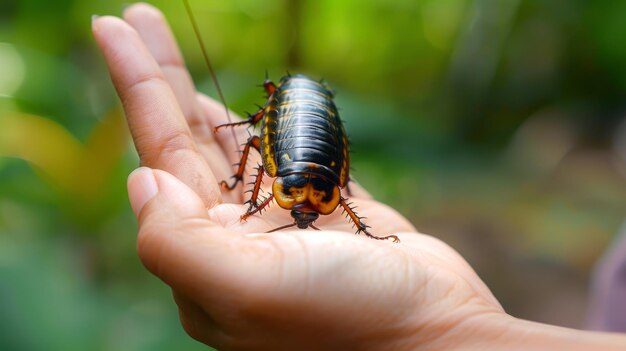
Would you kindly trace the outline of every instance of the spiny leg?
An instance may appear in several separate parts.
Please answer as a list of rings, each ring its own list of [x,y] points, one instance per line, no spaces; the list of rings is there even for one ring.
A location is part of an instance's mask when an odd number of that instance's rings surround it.
[[[259,106],[259,110],[253,114],[249,114],[247,119],[243,120],[244,121],[235,122],[224,124],[214,127],[214,132],[217,132],[220,128],[227,127],[233,127],[241,125],[254,125],[260,121],[264,117],[265,113],[265,108]],[[270,80],[266,78],[263,83],[263,87],[267,94],[268,98],[272,95],[277,88],[275,84]]]
[[[243,175],[245,171],[245,168],[250,151],[250,147],[254,147],[258,151],[260,152],[260,140],[259,136],[251,136],[245,145],[241,159],[239,163],[238,169],[236,173],[231,177],[235,179],[235,181],[232,185],[228,185],[227,181],[221,181],[220,185],[224,187],[229,190],[234,189],[238,182],[243,182]]]
[[[247,191],[252,193],[250,199],[245,203],[249,203],[249,209],[246,211],[249,212],[254,208],[258,207],[257,203],[261,188],[262,183],[262,179],[264,172],[264,168],[261,164],[256,168],[257,174],[254,181],[247,185],[254,185],[252,189]]]
[[[244,214],[240,216],[240,220],[244,221],[245,220],[252,215],[253,215],[258,212],[265,208],[273,199],[273,194],[271,194],[262,202],[254,206],[249,207],[248,211]]]
[[[271,194],[263,201],[259,205],[258,199],[262,182],[262,178],[264,173],[264,167],[261,165],[259,165],[257,175],[255,180],[253,189],[251,190],[252,194],[251,198],[246,202],[249,203],[249,207],[245,214],[241,215],[240,220],[246,220],[250,216],[260,211],[268,205],[273,199],[273,195]]]
[[[395,235],[390,235],[382,237],[379,237],[372,234],[367,230],[368,226],[362,222],[362,217],[359,217],[354,210],[354,208],[349,206],[351,205],[346,202],[346,199],[342,197],[339,203],[347,214],[357,227],[357,234],[362,232],[372,239],[383,240],[391,239],[393,242],[398,243],[400,242],[399,238]]]
[[[265,110],[262,106],[258,111],[253,114],[249,114],[247,119],[242,120],[242,121],[224,124],[214,127],[213,131],[216,132],[221,128],[226,127],[233,127],[241,125],[254,125],[257,123],[264,117],[265,113]]]

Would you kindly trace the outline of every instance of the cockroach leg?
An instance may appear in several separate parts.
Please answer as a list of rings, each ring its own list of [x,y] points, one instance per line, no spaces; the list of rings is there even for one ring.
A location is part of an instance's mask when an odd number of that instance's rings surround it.
[[[400,239],[395,235],[390,235],[381,237],[373,235],[367,230],[368,226],[362,222],[362,217],[359,217],[354,210],[355,209],[349,205],[346,201],[346,199],[342,197],[339,203],[350,218],[352,222],[356,225],[357,229],[356,234],[363,232],[367,236],[373,239],[380,240],[384,240],[391,239],[395,243],[399,243]]]
[[[229,190],[233,190],[238,183],[243,181],[243,176],[251,147],[255,148],[256,150],[260,152],[260,140],[259,136],[251,136],[246,143],[243,152],[241,159],[239,163],[237,172],[231,177],[235,179],[233,185],[228,185],[227,181],[221,181],[220,185],[224,187]]]
[[[249,114],[247,118],[241,121],[237,122],[223,124],[218,126],[214,127],[213,131],[216,132],[220,129],[224,127],[233,127],[243,125],[254,125],[260,121],[264,117],[265,113],[265,109],[261,107],[258,111],[253,114]]]
[[[264,174],[264,167],[260,164],[257,170],[258,170],[252,191],[251,199],[246,202],[250,204],[248,210],[244,214],[240,216],[240,220],[243,221],[247,219],[250,216],[260,211],[268,205],[273,199],[273,195],[271,194],[263,201],[260,203],[258,203],[258,199],[262,182],[262,178]]]
[[[264,174],[264,167],[260,164],[257,169],[257,174],[254,182],[248,184],[254,184],[254,188],[249,191],[252,193],[250,199],[245,203],[249,203],[249,207],[246,213],[247,214],[246,219],[251,213],[254,209],[259,207],[258,203],[258,199],[261,187],[263,174]],[[244,219],[246,218],[241,218]]]

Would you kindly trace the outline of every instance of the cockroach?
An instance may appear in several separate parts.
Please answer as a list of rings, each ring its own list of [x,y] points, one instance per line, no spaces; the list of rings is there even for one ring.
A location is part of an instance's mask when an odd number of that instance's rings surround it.
[[[348,188],[350,165],[350,155],[348,138],[334,102],[334,93],[321,81],[317,81],[300,74],[293,75],[288,74],[280,79],[278,86],[266,77],[263,86],[268,96],[267,103],[245,120],[223,124],[213,128],[216,133],[220,128],[246,125],[253,126],[261,122],[260,135],[252,135],[245,144],[240,162],[232,184],[222,181],[220,185],[229,190],[234,189],[242,181],[251,147],[261,153],[262,163],[258,168],[247,211],[240,218],[244,220],[260,211],[274,200],[281,208],[289,210],[294,222],[274,229],[269,232],[295,226],[301,229],[311,228],[319,230],[313,223],[322,215],[331,214],[340,206],[355,225],[357,234],[361,232],[371,238],[381,240],[389,239],[399,243],[399,238],[394,235],[379,237],[370,233],[367,226],[354,210],[340,191]],[[271,193],[261,202],[259,197],[262,181],[264,175],[274,178]],[[202,42],[193,17],[185,0],[188,12],[199,40]],[[203,45],[201,45],[209,70],[213,72]]]

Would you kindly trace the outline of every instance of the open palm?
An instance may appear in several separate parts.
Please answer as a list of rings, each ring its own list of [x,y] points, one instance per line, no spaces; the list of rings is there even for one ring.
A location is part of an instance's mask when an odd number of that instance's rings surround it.
[[[294,222],[288,212],[275,204],[265,212],[250,217],[244,223],[240,219],[246,208],[242,186],[226,192],[217,184],[232,175],[232,164],[238,161],[238,144],[247,139],[245,130],[238,130],[239,141],[235,142],[230,132],[213,133],[214,126],[227,122],[223,107],[207,97],[197,94],[172,36],[160,12],[148,5],[138,4],[125,9],[125,22],[115,17],[102,17],[93,21],[94,34],[106,58],[113,81],[123,103],[131,132],[143,166],[129,177],[129,195],[140,224],[138,247],[140,257],[148,269],[172,287],[184,327],[194,338],[221,349],[243,350],[368,349],[414,349],[418,346],[442,346],[450,334],[463,334],[463,321],[504,313],[498,303],[469,266],[454,250],[434,238],[417,233],[411,224],[391,208],[375,201],[358,185],[352,184],[352,199],[376,235],[399,235],[402,244],[373,240],[355,234],[351,223],[337,209],[333,214],[321,217],[315,225],[323,230],[286,230],[265,235],[268,230]],[[258,155],[251,154],[250,165],[260,163]],[[267,177],[265,187],[272,185]]]

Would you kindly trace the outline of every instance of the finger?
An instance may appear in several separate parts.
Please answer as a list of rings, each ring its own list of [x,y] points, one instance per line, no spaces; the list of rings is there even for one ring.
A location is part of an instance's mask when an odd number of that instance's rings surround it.
[[[143,3],[136,3],[125,9],[123,14],[124,20],[132,26],[137,32],[154,58],[157,62],[176,96],[182,111],[190,126],[201,128],[209,130],[203,122],[195,98],[195,88],[191,78],[185,66],[182,55],[176,43],[172,33],[161,12],[153,6]]]
[[[183,57],[169,26],[163,15],[157,8],[145,3],[138,3],[126,8],[124,12],[124,19],[136,30],[159,65],[174,93],[193,133],[197,132],[207,136],[212,136],[212,130],[208,127],[196,98],[196,90],[190,75],[185,65]]]
[[[146,268],[169,284],[174,286],[178,281],[175,267],[181,269],[180,274],[185,275],[190,259],[179,255],[179,251],[183,250],[195,240],[200,238],[196,235],[208,236],[216,224],[209,220],[207,212],[200,198],[190,189],[167,172],[141,167],[134,171],[128,178],[128,190],[131,206],[139,220],[138,253]]]
[[[220,144],[216,143],[213,131],[208,124],[196,97],[196,92],[193,82],[185,65],[181,52],[167,23],[162,13],[153,6],[143,3],[138,3],[127,8],[124,12],[124,19],[136,30],[159,65],[174,93],[186,119],[199,150],[207,161],[218,181],[227,179],[232,175],[231,164]],[[226,201],[232,200],[228,194],[224,194]]]
[[[216,225],[208,219],[207,212],[200,198],[188,187],[166,172],[141,167],[135,170],[128,178],[128,190],[131,207],[139,219],[140,227],[137,247],[139,255],[146,268],[172,287],[175,300],[179,307],[181,323],[185,329],[193,338],[206,343],[215,343],[219,338],[219,327],[209,313],[196,301],[211,298],[211,294],[201,291],[197,287],[205,286],[202,278],[206,274],[194,265],[202,261],[188,254],[188,250],[196,246],[193,242],[201,236],[219,242],[219,234],[212,234],[211,229]],[[210,258],[211,250],[207,250],[202,253],[202,257]],[[219,249],[219,245],[215,245],[213,249]]]
[[[115,17],[105,16],[94,20],[92,29],[97,42],[101,49],[107,62],[113,82],[122,101],[131,133],[142,164],[169,171],[198,193],[205,205],[210,208],[221,201],[221,194],[215,178],[210,168],[199,152],[173,93],[158,65],[154,60],[136,32],[125,22]]]
[[[211,221],[201,199],[191,189],[167,172],[141,167],[129,175],[128,188],[131,204],[139,219],[139,231],[137,247],[139,256],[145,267],[178,292],[199,304],[220,324],[226,300],[237,298],[237,294],[249,291],[251,284],[259,285],[267,281],[261,274],[251,277],[250,273],[255,272],[262,267],[274,267],[276,257],[276,248],[266,241],[248,239],[227,230]]]

